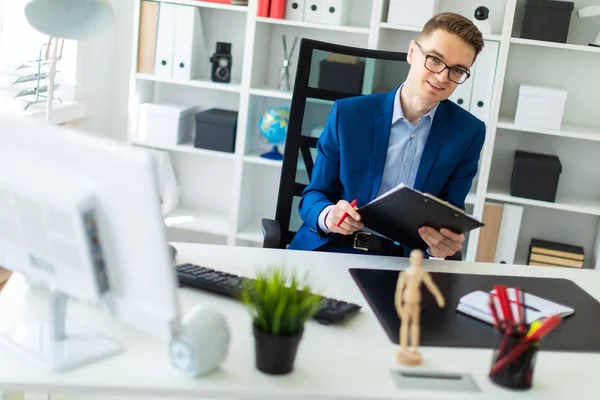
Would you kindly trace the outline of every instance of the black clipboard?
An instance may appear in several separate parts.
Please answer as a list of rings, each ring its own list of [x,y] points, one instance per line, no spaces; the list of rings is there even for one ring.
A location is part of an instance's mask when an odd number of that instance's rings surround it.
[[[410,248],[427,249],[427,245],[418,234],[418,229],[423,226],[428,226],[438,230],[445,228],[457,233],[463,234],[485,225],[468,214],[463,210],[430,194],[421,192],[401,184],[357,210],[365,227]]]

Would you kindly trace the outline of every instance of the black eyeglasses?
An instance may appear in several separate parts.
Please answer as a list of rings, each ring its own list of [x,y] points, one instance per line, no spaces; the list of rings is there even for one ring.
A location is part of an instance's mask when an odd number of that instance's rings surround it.
[[[470,76],[470,72],[461,68],[457,67],[449,66],[439,58],[433,55],[427,54],[419,43],[415,42],[415,43],[421,52],[425,57],[425,61],[424,65],[426,69],[434,73],[441,73],[447,69],[449,70],[448,77],[451,81],[455,83],[460,84],[464,83]]]

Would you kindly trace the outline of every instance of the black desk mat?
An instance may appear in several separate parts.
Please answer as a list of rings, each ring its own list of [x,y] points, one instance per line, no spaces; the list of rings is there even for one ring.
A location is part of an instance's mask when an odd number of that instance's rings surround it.
[[[494,284],[504,284],[518,287],[528,293],[560,303],[575,309],[575,314],[565,318],[560,326],[542,340],[541,348],[545,350],[581,352],[600,352],[600,303],[572,281],[563,279],[485,275],[442,273],[429,273],[445,297],[446,307],[441,310],[423,283],[422,288],[420,345],[466,348],[492,348],[496,328],[455,310],[461,296],[476,290],[491,291]],[[400,324],[394,305],[394,296],[399,271],[359,269],[350,269],[350,273],[377,317],[391,341],[397,344]]]

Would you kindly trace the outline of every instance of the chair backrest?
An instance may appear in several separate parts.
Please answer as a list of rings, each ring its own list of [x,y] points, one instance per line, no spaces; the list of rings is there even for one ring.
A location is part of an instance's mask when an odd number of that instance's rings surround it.
[[[393,52],[356,48],[306,39],[302,39],[300,45],[298,63],[287,131],[284,156],[277,203],[276,218],[281,228],[281,236],[280,247],[286,248],[303,222],[297,212],[302,193],[310,181],[317,151],[316,146],[335,100],[380,92],[390,91],[397,87],[406,79],[410,66],[406,60],[406,53]]]

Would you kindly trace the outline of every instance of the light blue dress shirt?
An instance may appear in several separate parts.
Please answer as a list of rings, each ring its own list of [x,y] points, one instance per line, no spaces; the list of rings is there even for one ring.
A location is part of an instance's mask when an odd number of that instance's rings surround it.
[[[409,122],[404,116],[400,101],[400,94],[403,85],[401,85],[395,95],[389,142],[384,169],[377,197],[390,190],[402,183],[412,188],[414,184],[419,165],[439,102],[429,112],[419,119],[416,126]],[[326,216],[335,205],[331,205],[324,208],[319,215],[318,223],[321,230],[326,233],[330,232],[325,223]]]

